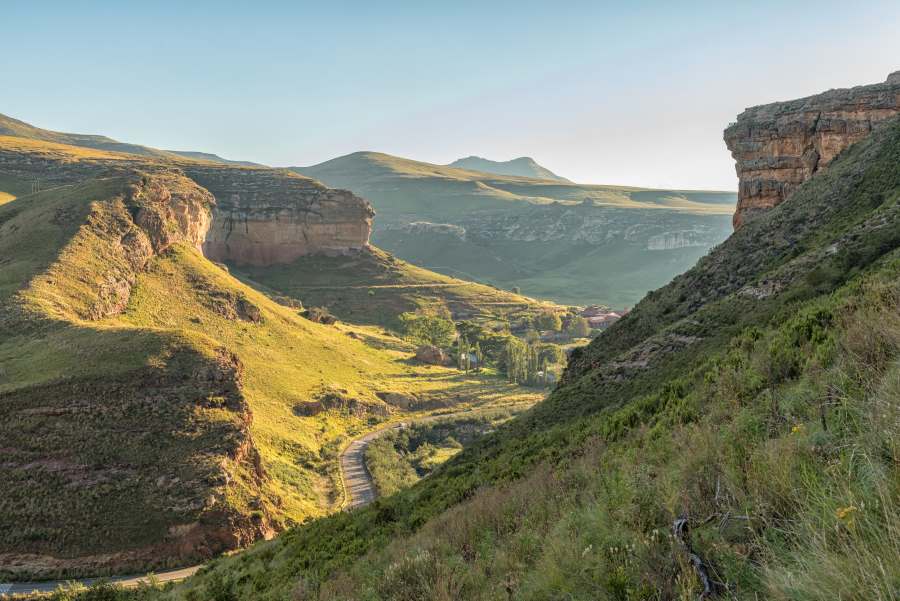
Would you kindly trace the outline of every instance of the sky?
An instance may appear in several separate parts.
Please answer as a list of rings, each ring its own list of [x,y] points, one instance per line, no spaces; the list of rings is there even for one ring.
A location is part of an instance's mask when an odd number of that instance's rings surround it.
[[[57,131],[103,134],[115,139],[167,149],[196,150],[277,166],[310,165],[356,151],[373,150],[440,164],[473,154],[500,161],[528,155],[555,172],[578,182],[686,189],[737,189],[733,162],[722,140],[722,131],[745,107],[812,94],[832,88],[879,82],[900,66],[900,1],[866,2],[678,2],[486,2],[265,2],[69,2],[0,0],[5,51],[0,55],[0,113]]]

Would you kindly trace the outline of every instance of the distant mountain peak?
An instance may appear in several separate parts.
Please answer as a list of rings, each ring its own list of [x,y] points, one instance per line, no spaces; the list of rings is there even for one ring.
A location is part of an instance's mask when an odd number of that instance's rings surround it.
[[[537,163],[532,157],[524,156],[507,161],[496,161],[473,155],[453,161],[447,166],[451,167],[509,176],[526,177],[559,181],[565,182],[571,181],[558,175]]]

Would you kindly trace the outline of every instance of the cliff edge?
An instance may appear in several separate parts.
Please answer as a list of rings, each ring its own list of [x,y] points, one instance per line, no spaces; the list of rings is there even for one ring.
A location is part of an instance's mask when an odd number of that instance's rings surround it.
[[[834,158],[850,145],[868,136],[879,124],[900,113],[900,70],[889,75],[884,83],[833,90],[800,99],[757,106],[745,110],[724,132],[724,139],[735,160],[739,183],[738,200],[733,222],[736,229],[757,215],[781,203],[816,172],[828,166]]]

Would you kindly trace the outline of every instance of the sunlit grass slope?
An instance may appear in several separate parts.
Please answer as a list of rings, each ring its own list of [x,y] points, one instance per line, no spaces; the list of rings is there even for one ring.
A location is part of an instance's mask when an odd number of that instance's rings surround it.
[[[302,301],[306,306],[325,306],[342,318],[352,322],[393,326],[401,313],[418,309],[447,309],[458,319],[509,319],[555,307],[554,303],[538,300],[485,285],[450,277],[409,264],[377,248],[372,248],[357,254],[338,257],[315,256],[301,258],[290,264],[261,267],[237,267],[252,280]]]
[[[0,435],[3,456],[0,477],[7,486],[0,502],[0,554],[8,571],[24,575],[54,576],[141,569],[193,562],[276,531],[280,526],[331,512],[342,502],[336,456],[347,436],[407,412],[537,401],[541,395],[512,386],[494,375],[466,375],[449,368],[415,365],[411,345],[374,329],[344,325],[322,326],[300,317],[297,310],[277,304],[204,258],[165,217],[167,203],[182,199],[200,204],[211,202],[211,196],[175,171],[106,177],[26,195],[0,206]],[[408,401],[402,408],[387,406],[378,393],[397,392]],[[141,218],[156,209],[160,219]]]
[[[244,367],[243,389],[253,413],[251,431],[277,495],[284,500],[284,514],[294,520],[325,513],[338,501],[333,470],[339,443],[348,432],[361,431],[377,413],[355,417],[337,412],[326,412],[314,417],[298,417],[293,407],[314,400],[329,390],[340,390],[343,396],[381,407],[377,392],[402,392],[436,404],[483,403],[522,393],[500,381],[466,376],[450,368],[418,366],[408,361],[413,349],[396,338],[392,340],[394,350],[365,343],[365,339],[379,336],[362,328],[323,326],[300,317],[295,309],[279,305],[234,278],[189,249],[180,248],[156,262],[140,279],[122,320],[139,327],[172,329],[186,336],[211,337],[237,355]],[[235,320],[222,315],[217,302],[210,299],[239,298],[259,308],[260,322]]]
[[[300,173],[315,178],[330,186],[350,189],[372,200],[384,222],[391,223],[405,215],[417,215],[421,218],[454,220],[472,211],[479,212],[514,208],[517,203],[545,204],[554,202],[577,203],[588,201],[598,205],[635,209],[666,209],[702,214],[732,214],[734,205],[734,195],[726,192],[663,190],[623,186],[578,184],[522,177],[498,175],[421,162],[376,152],[357,152],[312,166],[291,168]]]

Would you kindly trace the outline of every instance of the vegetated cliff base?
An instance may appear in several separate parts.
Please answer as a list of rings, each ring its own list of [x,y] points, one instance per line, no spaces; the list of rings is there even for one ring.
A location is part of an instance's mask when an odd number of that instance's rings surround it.
[[[736,228],[759,213],[775,206],[792,194],[797,187],[818,171],[828,166],[834,158],[850,145],[866,137],[880,124],[900,113],[900,70],[890,75],[884,83],[829,91],[802,99],[763,105],[747,109],[725,130],[724,139],[736,162],[736,169],[739,180],[738,203],[732,222]]]

